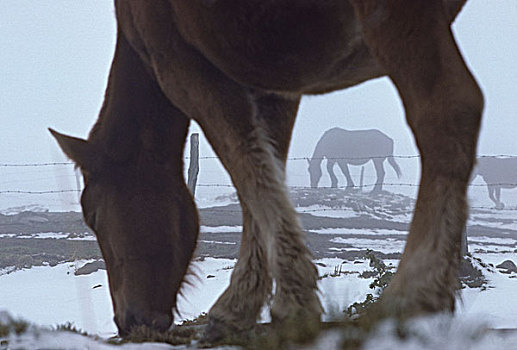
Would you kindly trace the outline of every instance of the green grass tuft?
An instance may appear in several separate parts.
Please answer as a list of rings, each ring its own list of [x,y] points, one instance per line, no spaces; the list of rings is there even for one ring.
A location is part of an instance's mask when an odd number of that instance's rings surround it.
[[[73,323],[69,322],[66,322],[66,323],[59,325],[59,324],[52,328],[52,330],[58,331],[62,331],[67,332],[78,334],[84,336],[88,336],[90,335],[86,332],[76,327]]]
[[[358,277],[365,278],[369,278],[374,277],[374,281],[369,285],[370,289],[374,289],[376,291],[375,295],[371,293],[367,294],[365,300],[361,302],[356,302],[349,306],[344,312],[350,318],[354,319],[363,314],[374,304],[375,304],[391,281],[394,275],[394,273],[390,271],[393,267],[387,265],[380,259],[375,256],[372,251],[368,249],[365,254],[365,258],[370,260],[370,265],[373,269],[369,271],[365,271]]]

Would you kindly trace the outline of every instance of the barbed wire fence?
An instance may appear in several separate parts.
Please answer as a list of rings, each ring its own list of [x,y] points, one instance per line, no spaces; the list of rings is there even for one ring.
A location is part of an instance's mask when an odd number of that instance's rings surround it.
[[[26,163],[0,163],[0,167],[37,167],[60,166],[74,166],[74,163],[70,161],[66,162],[60,162]],[[322,160],[326,159],[337,160],[350,160],[369,159],[373,159],[388,158],[385,156],[371,155],[373,156],[353,157],[338,157],[334,158],[320,157],[293,157],[287,158],[287,161],[298,161],[305,160],[305,161],[313,159]],[[517,155],[503,154],[496,155],[478,155],[477,158],[517,158]],[[393,155],[392,158],[401,159],[406,159],[421,158],[421,155]],[[219,160],[219,157],[215,156],[202,156],[197,158],[201,160]],[[189,157],[184,157],[185,161],[191,158]]]
[[[60,189],[56,188],[52,189],[32,190],[22,188],[14,189],[2,189],[2,183],[0,183],[0,195],[33,195],[72,194],[79,194],[82,190],[78,188],[72,189]],[[43,162],[39,163],[0,163],[0,169],[5,168],[12,168],[16,169],[25,168],[37,168],[75,167],[74,162]],[[384,182],[382,186],[389,187],[419,188],[419,183],[401,182]],[[223,183],[201,183],[196,186],[208,188],[233,188],[233,184]],[[384,156],[374,156],[337,158],[330,158],[332,160],[353,160],[366,159],[387,158]],[[502,154],[496,155],[478,155],[478,158],[517,158],[517,155]],[[291,157],[286,160],[290,162],[314,160],[323,160],[327,158],[295,157]],[[393,158],[398,159],[419,159],[421,155],[394,155]],[[309,186],[302,186],[288,185],[287,188],[291,190],[315,190]],[[505,182],[490,184],[507,188],[517,187],[517,183]],[[374,182],[365,184],[352,186],[354,189],[359,190],[372,187],[377,183]],[[320,209],[314,209],[300,210],[300,212],[304,212],[335,211],[340,209],[338,208],[326,209],[322,208]],[[219,158],[214,156],[199,157],[199,160],[218,160]],[[471,183],[468,187],[486,187],[486,183]],[[471,206],[471,209],[493,209],[493,207],[485,206]],[[517,211],[517,207],[511,207],[509,208],[499,209],[505,211]],[[327,189],[331,188],[327,186],[321,186],[316,190]],[[338,186],[337,189],[346,189],[348,186]],[[184,157],[188,161],[191,157]],[[309,175],[306,171],[303,175]]]

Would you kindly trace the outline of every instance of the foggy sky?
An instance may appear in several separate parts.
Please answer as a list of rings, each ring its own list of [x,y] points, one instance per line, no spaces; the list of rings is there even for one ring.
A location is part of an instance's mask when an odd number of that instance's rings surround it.
[[[86,137],[96,118],[101,105],[115,42],[115,22],[112,1],[106,0],[73,1],[67,0],[1,0],[0,8],[0,163],[24,163],[65,161],[64,157],[47,131],[48,126],[75,136]],[[460,47],[485,95],[485,110],[478,154],[517,154],[517,86],[517,2],[513,0],[470,0],[454,24],[453,29]],[[325,130],[337,126],[348,129],[378,128],[395,140],[395,155],[417,155],[412,136],[406,125],[400,100],[395,89],[387,78],[381,78],[344,91],[303,99],[292,140],[290,157],[310,157],[317,141]],[[54,169],[25,169],[8,168],[0,170],[0,189],[29,189],[42,190],[71,187],[70,171],[65,175]],[[288,166],[288,179],[296,185],[307,185],[308,177],[305,171],[305,163],[291,162]],[[229,181],[216,162],[204,169],[201,163],[200,182]],[[417,182],[418,163],[402,165],[406,182]],[[201,138],[201,156],[213,156],[206,140]],[[0,195],[0,208],[7,207],[13,197]],[[194,124],[192,131],[199,130]]]

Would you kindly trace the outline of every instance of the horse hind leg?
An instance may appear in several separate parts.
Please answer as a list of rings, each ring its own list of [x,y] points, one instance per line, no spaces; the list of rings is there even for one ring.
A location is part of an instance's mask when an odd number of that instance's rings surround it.
[[[383,185],[385,176],[385,171],[383,163],[384,163],[385,158],[378,158],[373,160],[377,176],[376,185],[375,183],[374,187],[372,191],[372,194],[374,194],[382,192]]]
[[[312,256],[305,243],[305,235],[297,218],[297,214],[288,198],[285,183],[285,165],[291,133],[299,101],[293,101],[271,95],[254,99],[257,109],[257,121],[262,125],[266,135],[266,149],[269,142],[274,148],[272,163],[277,163],[277,172],[275,181],[269,181],[277,187],[269,189],[277,204],[271,207],[281,209],[281,212],[272,213],[268,210],[267,215],[270,220],[276,216],[278,220],[272,232],[273,236],[270,249],[270,264],[273,277],[276,283],[271,311],[271,315],[274,322],[281,323],[291,321],[303,328],[303,322],[319,321],[322,310],[320,302],[316,294],[318,272],[312,261]]]
[[[210,325],[207,331],[207,339],[212,340],[224,335],[224,332],[246,329],[253,325],[267,295],[271,293],[271,282],[273,277],[277,283],[271,312],[274,319],[282,321],[292,315],[319,319],[321,308],[316,292],[317,286],[317,271],[311,260],[310,254],[303,241],[304,235],[297,218],[297,214],[289,201],[285,184],[285,164],[290,136],[299,100],[292,101],[271,95],[259,97],[249,96],[253,113],[249,116],[250,130],[238,130],[239,136],[232,140],[229,136],[236,135],[232,132],[220,139],[211,138],[215,150],[227,149],[230,153],[220,153],[220,157],[228,170],[238,191],[244,215],[244,234],[245,240],[241,248],[240,256],[229,286],[209,312]],[[214,130],[213,125],[202,125],[209,138]]]
[[[272,293],[272,279],[276,280],[276,289],[271,312],[274,320],[284,321],[293,314],[308,319],[319,319],[322,311],[316,292],[318,274],[308,249],[304,243],[304,234],[288,196],[285,184],[285,164],[291,132],[299,100],[288,100],[271,95],[258,97],[249,94],[246,101],[249,105],[242,106],[237,116],[241,120],[248,117],[246,126],[239,130],[224,110],[220,113],[226,119],[211,120],[207,123],[199,122],[229,173],[237,190],[243,211],[244,234],[238,261],[232,275],[230,284],[209,312],[210,322],[205,334],[205,340],[213,341],[232,333],[243,331],[253,327],[266,298]],[[227,133],[220,135],[221,125],[225,126]]]
[[[339,159],[338,164],[342,172],[346,179],[347,183],[346,190],[349,191],[353,190],[355,186],[349,170],[347,162]]]
[[[494,193],[496,201],[496,209],[504,209],[504,204],[501,200],[501,186],[495,186],[495,193]]]
[[[490,199],[496,206],[497,208],[498,202],[498,201],[495,196],[495,186],[493,185],[487,184],[487,189],[488,195]]]
[[[388,314],[403,318],[425,313],[454,310],[462,234],[466,219],[466,188],[475,160],[476,146],[483,104],[483,98],[478,86],[465,64],[454,41],[440,1],[395,0],[388,2],[352,0],[357,15],[360,19],[365,39],[371,51],[388,73],[398,89],[404,104],[407,118],[422,156],[422,173],[419,192],[414,215],[405,249],[396,274],[376,308],[380,316]]]

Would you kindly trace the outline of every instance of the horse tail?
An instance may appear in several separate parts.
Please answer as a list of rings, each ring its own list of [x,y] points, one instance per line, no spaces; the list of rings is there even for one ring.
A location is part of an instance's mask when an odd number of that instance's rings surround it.
[[[395,171],[396,173],[398,178],[399,178],[403,175],[402,174],[401,170],[398,164],[395,160],[393,156],[387,156],[388,162]]]

